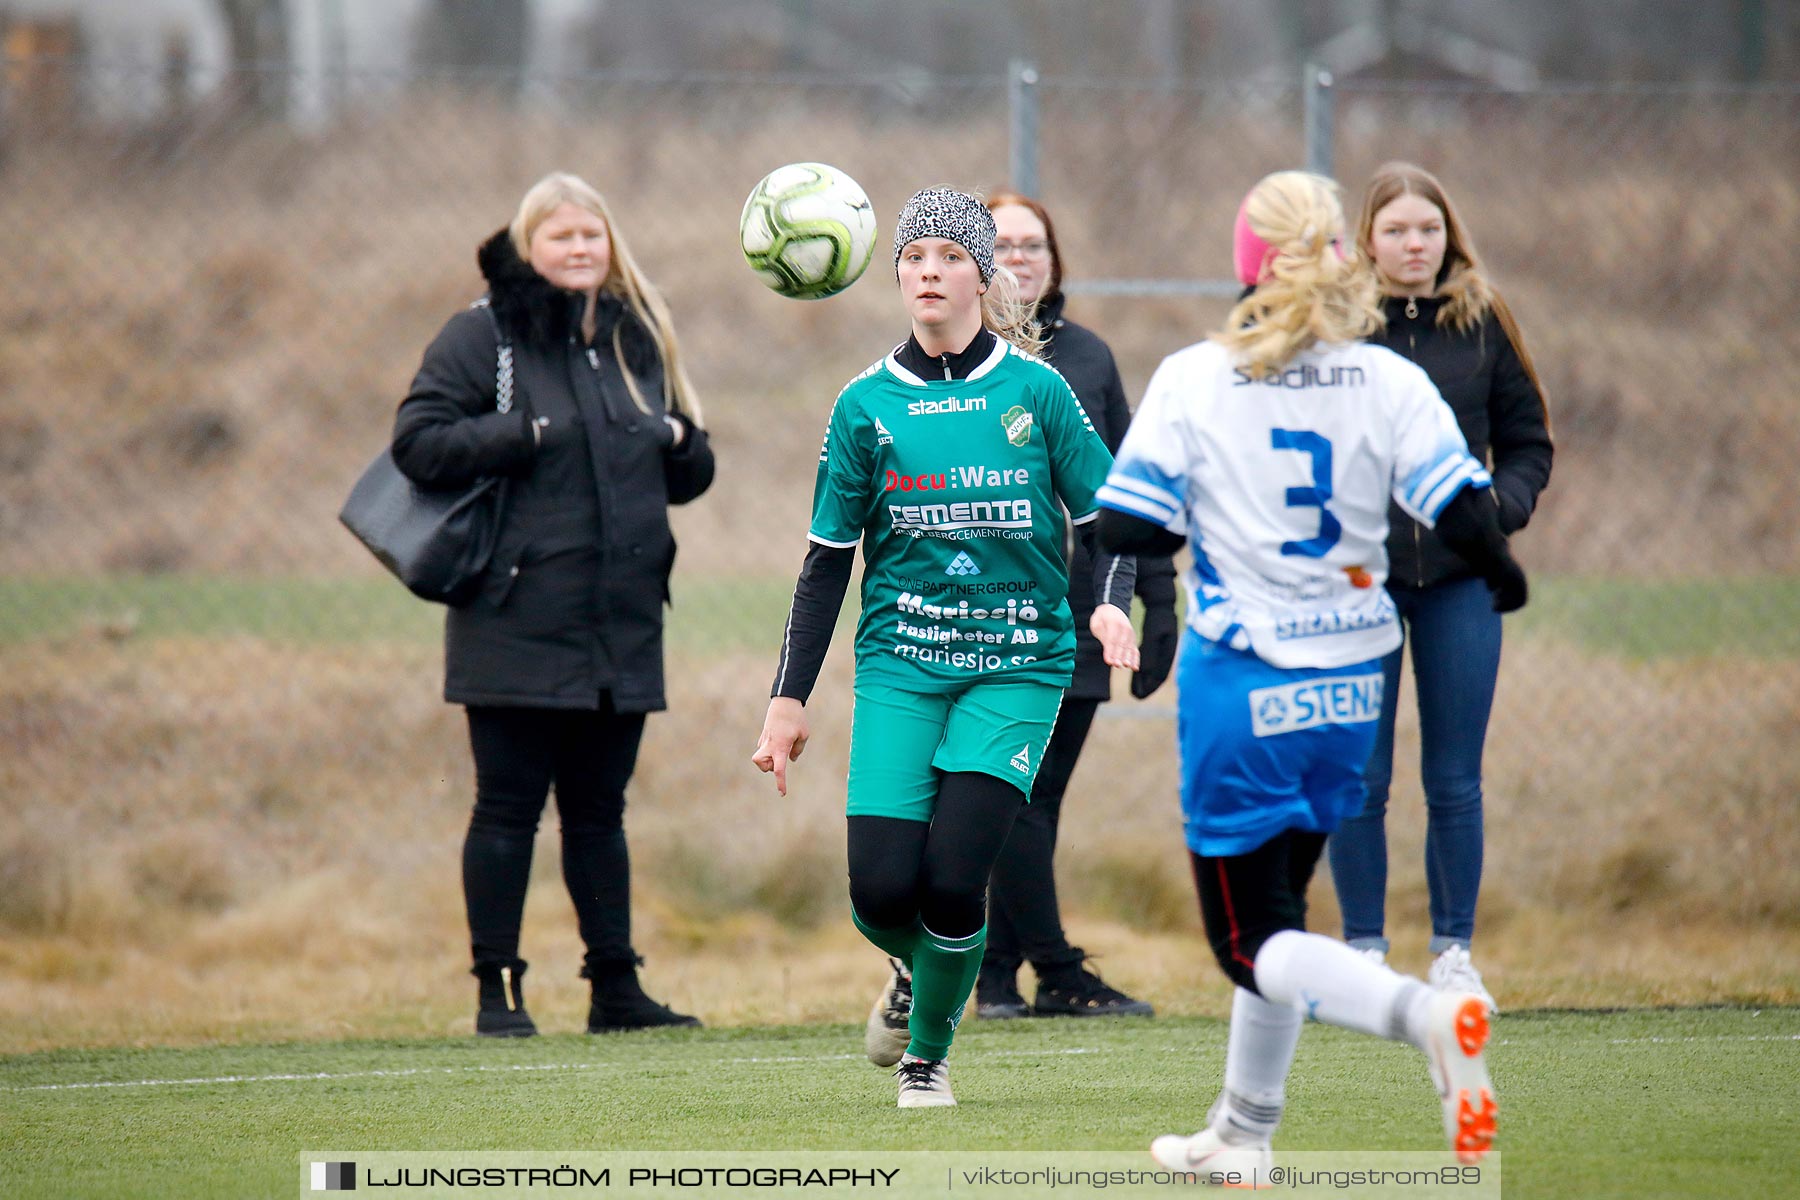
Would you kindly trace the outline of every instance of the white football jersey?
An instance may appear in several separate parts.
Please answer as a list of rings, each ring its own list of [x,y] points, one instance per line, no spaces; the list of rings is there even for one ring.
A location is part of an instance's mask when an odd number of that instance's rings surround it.
[[[1401,644],[1394,606],[1385,591],[1389,496],[1428,527],[1462,488],[1491,486],[1487,470],[1470,454],[1453,414],[1421,368],[1386,348],[1363,344],[1317,345],[1262,383],[1235,366],[1223,346],[1209,340],[1168,356],[1154,374],[1099,498],[1101,503],[1188,536],[1194,561],[1184,578],[1188,589],[1187,623],[1201,636],[1254,654],[1275,667],[1338,667],[1380,657]]]

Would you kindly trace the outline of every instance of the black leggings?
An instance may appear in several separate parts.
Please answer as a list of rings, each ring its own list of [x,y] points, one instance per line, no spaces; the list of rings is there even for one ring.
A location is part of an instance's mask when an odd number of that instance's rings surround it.
[[[934,933],[947,938],[965,938],[978,932],[984,924],[987,885],[995,861],[1025,797],[1011,782],[979,772],[942,773],[937,802],[931,822],[872,816],[848,817],[848,860],[851,904],[865,924],[881,929],[906,929],[918,919]]]
[[[1327,839],[1324,834],[1289,829],[1246,854],[1224,857],[1205,857],[1189,852],[1206,934],[1219,965],[1234,983],[1260,995],[1253,972],[1255,958],[1264,943],[1280,931],[1305,929],[1306,891]]]
[[[478,791],[463,850],[463,880],[475,966],[517,966],[520,929],[536,830],[552,783],[561,820],[562,868],[586,949],[583,975],[591,975],[597,966],[636,961],[630,938],[629,862],[623,825],[626,786],[634,770],[644,725],[644,714],[615,712],[605,694],[597,711],[469,706],[467,713]]]

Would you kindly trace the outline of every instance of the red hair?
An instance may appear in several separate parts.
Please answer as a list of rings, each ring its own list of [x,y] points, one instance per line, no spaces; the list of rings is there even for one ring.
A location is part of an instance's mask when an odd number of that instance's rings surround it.
[[[1045,288],[1038,301],[1040,306],[1060,295],[1063,276],[1061,257],[1054,224],[1047,210],[1039,201],[1015,191],[1002,190],[987,198],[985,204],[990,212],[1000,207],[1014,205],[1026,208],[1043,224],[1049,251],[1050,269]]]

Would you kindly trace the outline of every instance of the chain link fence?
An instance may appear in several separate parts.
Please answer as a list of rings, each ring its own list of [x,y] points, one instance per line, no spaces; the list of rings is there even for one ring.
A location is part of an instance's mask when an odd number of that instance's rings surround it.
[[[823,304],[779,300],[740,264],[734,232],[741,201],[762,173],[788,160],[828,160],[864,184],[885,230],[909,192],[928,183],[998,189],[1014,161],[1006,79],[687,76],[307,76],[287,89],[331,88],[329,117],[298,127],[259,115],[244,78],[192,100],[153,73],[56,60],[10,60],[0,122],[0,235],[10,280],[0,313],[0,924],[53,930],[81,921],[88,872],[208,914],[328,857],[447,873],[472,784],[457,714],[441,705],[440,615],[388,579],[334,520],[351,480],[382,443],[423,348],[442,321],[482,292],[473,252],[544,170],[573,169],[605,191],[637,257],[669,297],[716,442],[718,485],[675,519],[681,549],[670,619],[670,714],[655,720],[631,803],[645,886],[698,919],[757,905],[802,920],[842,892],[838,821],[848,702],[847,637],[833,651],[799,799],[776,810],[748,763],[805,530],[816,442],[836,389],[905,334],[883,250],[862,284]],[[1800,579],[1795,228],[1800,227],[1800,89],[1593,88],[1519,92],[1349,83],[1335,95],[1335,162],[1352,200],[1378,161],[1408,157],[1442,176],[1526,333],[1549,393],[1559,457],[1537,518],[1516,542],[1534,580],[1533,605],[1511,620],[1489,751],[1487,929],[1538,906],[1684,905],[1747,920],[1799,921]],[[1110,341],[1135,397],[1162,355],[1205,335],[1224,316],[1224,299],[1103,287],[1104,280],[1227,278],[1230,218],[1250,181],[1305,160],[1301,88],[1156,86],[1048,77],[1036,84],[1039,190],[1058,220],[1076,316]],[[1121,686],[1090,741],[1065,824],[1070,901],[1165,925],[1194,920],[1174,839],[1172,695],[1134,703]],[[1416,720],[1403,716],[1394,806],[1396,887],[1420,893]],[[1082,802],[1103,778],[1116,810]]]

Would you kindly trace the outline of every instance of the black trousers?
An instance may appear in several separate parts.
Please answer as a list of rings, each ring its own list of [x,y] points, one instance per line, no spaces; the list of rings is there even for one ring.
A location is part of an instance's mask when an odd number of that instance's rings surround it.
[[[644,713],[620,714],[605,694],[597,711],[469,706],[467,714],[476,773],[476,801],[463,848],[462,875],[475,966],[517,966],[521,922],[537,826],[550,789],[554,786],[561,827],[562,870],[586,949],[583,976],[592,976],[597,967],[636,961],[630,938],[630,870],[623,823],[626,787],[635,767],[644,726]]]
[[[1189,852],[1205,931],[1219,965],[1234,983],[1259,995],[1253,972],[1255,958],[1264,943],[1281,930],[1305,930],[1306,891],[1326,842],[1326,834],[1288,830],[1246,854],[1224,857],[1207,857]]]
[[[1023,961],[1030,961],[1041,976],[1082,962],[1082,951],[1070,946],[1061,922],[1053,865],[1062,801],[1099,706],[1099,700],[1065,698],[1042,760],[1029,803],[1021,811],[994,867],[989,897],[987,946],[982,967],[1013,978]]]

